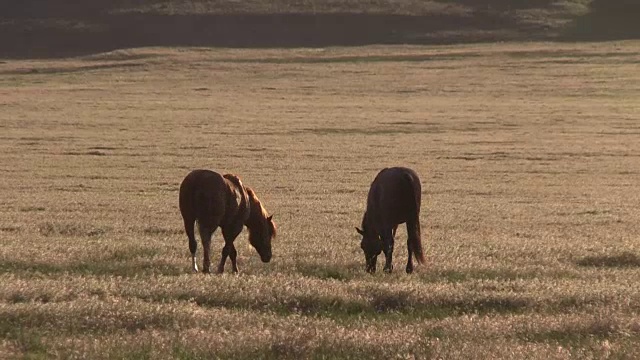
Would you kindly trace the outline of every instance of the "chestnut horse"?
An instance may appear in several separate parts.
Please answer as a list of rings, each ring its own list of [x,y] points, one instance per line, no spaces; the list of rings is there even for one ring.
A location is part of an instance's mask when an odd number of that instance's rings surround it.
[[[185,177],[180,186],[179,199],[179,205],[189,243],[189,247],[192,257],[192,268],[194,272],[198,271],[196,260],[197,243],[194,234],[194,225],[197,221],[204,254],[203,267],[204,274],[210,272],[210,248],[212,235],[217,228],[221,228],[225,243],[222,252],[222,256],[217,269],[218,273],[223,273],[227,256],[231,259],[233,273],[238,273],[237,260],[237,252],[233,243],[246,224],[249,231],[249,242],[256,250],[265,264],[271,260],[272,254],[271,239],[275,236],[276,228],[272,220],[251,188],[244,186],[237,176],[230,174],[221,175],[209,170],[194,170]]]
[[[383,251],[386,259],[384,272],[390,273],[393,269],[392,260],[395,233],[399,224],[406,223],[408,237],[407,241],[408,257],[406,268],[407,273],[413,273],[413,266],[412,255],[421,264],[425,262],[421,241],[421,235],[419,219],[421,202],[421,185],[418,175],[412,169],[401,167],[394,167],[381,170],[371,184],[367,200],[367,206],[362,221],[362,229],[356,228],[357,232],[362,235],[361,246],[364,252],[366,263],[366,271],[373,274],[376,270],[377,256]]]

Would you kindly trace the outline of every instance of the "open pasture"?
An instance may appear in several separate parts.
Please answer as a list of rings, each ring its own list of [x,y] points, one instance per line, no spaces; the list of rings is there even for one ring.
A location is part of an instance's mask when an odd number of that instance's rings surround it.
[[[199,359],[222,358],[381,358],[510,359],[640,358],[640,44],[636,42],[574,44],[523,43],[430,47],[378,47],[272,50],[181,48],[142,48],[68,59],[0,61],[0,357],[55,358]],[[272,262],[264,265],[246,240],[246,230],[237,240],[240,276],[190,274],[190,255],[177,204],[179,182],[194,167],[234,173],[256,191],[279,227]],[[369,185],[381,167],[405,165],[420,173],[423,185],[421,224],[427,264],[408,277],[402,270],[406,261],[405,228],[397,230],[394,274],[366,274],[355,226],[359,226]],[[217,232],[213,242],[213,263],[218,261],[223,242]]]

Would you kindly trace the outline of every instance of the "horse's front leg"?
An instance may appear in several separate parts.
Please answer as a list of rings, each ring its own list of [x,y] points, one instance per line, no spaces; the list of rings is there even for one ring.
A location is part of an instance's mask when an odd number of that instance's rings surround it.
[[[371,274],[373,274],[376,272],[377,256],[378,255],[375,255],[368,258],[366,258],[366,271]]]
[[[234,273],[238,273],[239,271],[237,265],[237,252],[233,243],[230,243],[226,246],[229,246],[229,256],[231,260],[232,266],[232,270]]]
[[[226,243],[222,250],[221,258],[217,268],[217,274],[218,272],[220,274],[224,272],[224,269],[227,257],[229,256],[229,249]]]
[[[237,264],[237,252],[233,243],[235,239],[239,234],[242,230],[244,224],[240,223],[233,226],[225,227],[222,230],[223,235],[225,242],[225,246],[223,249],[223,259],[226,259],[227,255],[231,260],[232,266],[232,270],[235,274],[239,272]],[[223,272],[224,268],[224,261],[221,260],[221,263],[218,269],[218,272]]]
[[[386,273],[391,273],[393,269],[393,265],[392,262],[393,258],[394,240],[392,229],[384,230],[381,236],[383,245],[383,251],[385,255],[385,265],[383,271]]]

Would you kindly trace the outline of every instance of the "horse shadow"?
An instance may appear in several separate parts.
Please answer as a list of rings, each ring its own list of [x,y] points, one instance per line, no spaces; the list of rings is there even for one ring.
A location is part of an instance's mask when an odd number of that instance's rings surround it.
[[[112,276],[127,277],[164,275],[169,276],[177,276],[185,273],[183,268],[162,260],[155,257],[156,253],[153,249],[136,249],[125,252],[115,252],[105,257],[99,258],[90,258],[62,263],[54,263],[13,260],[0,262],[0,275],[5,273],[31,275],[36,274],[50,276],[68,274],[80,276]]]

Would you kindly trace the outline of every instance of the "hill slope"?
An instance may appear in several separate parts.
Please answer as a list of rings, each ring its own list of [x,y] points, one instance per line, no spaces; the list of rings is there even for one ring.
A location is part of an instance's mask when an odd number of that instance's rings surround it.
[[[603,21],[589,12],[589,0],[448,0],[428,1],[406,0],[296,1],[288,0],[268,1],[252,0],[239,2],[230,0],[139,0],[95,1],[61,0],[53,3],[45,0],[25,0],[18,2],[0,4],[0,57],[15,57],[64,56],[143,46],[287,47],[340,45],[344,46],[374,44],[419,44],[519,40],[542,40],[559,39],[575,22],[581,25],[581,31],[575,33],[587,38],[594,36],[588,30]],[[617,13],[627,13],[625,0],[617,0],[622,4]],[[595,9],[604,13],[611,9],[606,5]],[[581,16],[587,20],[576,22]]]

